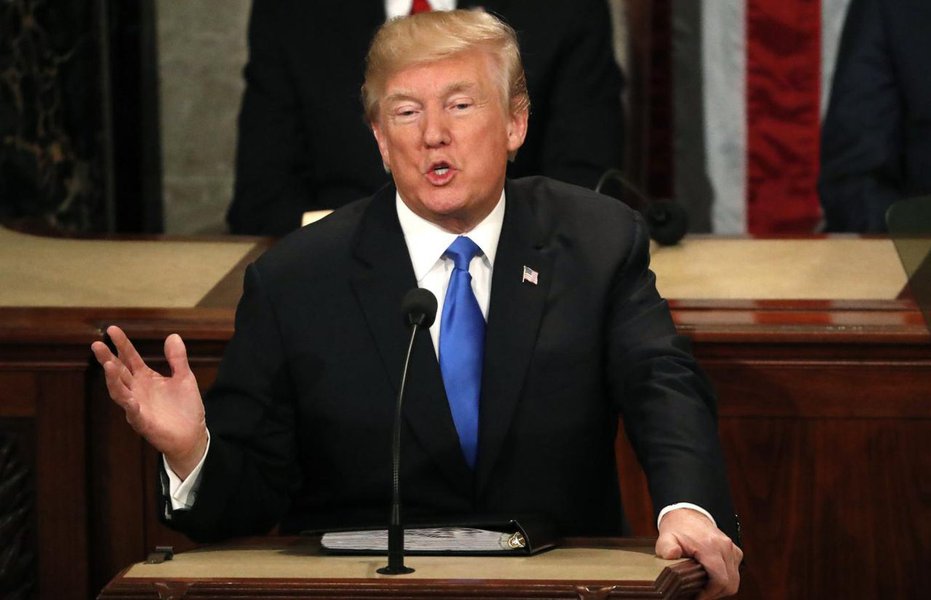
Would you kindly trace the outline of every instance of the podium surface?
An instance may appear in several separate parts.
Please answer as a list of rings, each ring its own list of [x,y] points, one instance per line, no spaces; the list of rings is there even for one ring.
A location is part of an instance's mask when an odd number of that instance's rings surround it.
[[[200,240],[121,240],[49,238],[0,228],[0,280],[17,284],[0,287],[0,306],[38,307],[187,308],[202,306],[212,290],[225,279],[232,279],[233,290],[225,305],[234,306],[245,260],[252,261],[269,245],[253,238],[236,238]],[[892,240],[841,236],[795,239],[754,239],[735,237],[687,236],[679,245],[651,247],[651,267],[657,275],[657,286],[663,297],[679,300],[787,299],[796,300],[894,300],[907,281]]]
[[[99,599],[137,598],[157,592],[172,598],[275,597],[287,596],[361,598],[452,598],[633,598],[672,599],[692,597],[705,583],[704,570],[693,560],[665,561],[654,556],[652,540],[575,540],[561,547],[532,556],[408,556],[405,562],[416,571],[404,576],[382,576],[375,571],[387,562],[384,556],[341,556],[321,554],[318,538],[280,538],[270,537],[193,550],[175,555],[172,560],[155,564],[138,563],[127,568],[101,592]]]

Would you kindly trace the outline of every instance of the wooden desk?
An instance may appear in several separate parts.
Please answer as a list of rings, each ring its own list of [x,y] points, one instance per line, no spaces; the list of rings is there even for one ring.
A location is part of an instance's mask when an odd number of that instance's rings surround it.
[[[931,528],[931,338],[913,301],[898,295],[905,278],[888,241],[842,237],[804,240],[741,240],[689,238],[681,248],[661,249],[653,255],[660,289],[669,297],[678,328],[693,339],[695,352],[718,390],[720,431],[748,559],[742,598],[911,597],[931,588],[931,569],[926,568]],[[159,543],[188,549],[192,544],[157,524],[154,456],[126,425],[120,412],[107,398],[100,371],[93,363],[88,346],[111,321],[123,325],[152,365],[163,368],[162,342],[173,331],[184,336],[195,373],[204,387],[212,381],[223,348],[230,335],[243,264],[262,249],[255,240],[228,239],[241,258],[210,267],[203,259],[200,292],[182,306],[161,306],[131,293],[115,303],[76,301],[110,279],[100,275],[115,265],[106,257],[127,255],[126,242],[95,245],[93,267],[83,278],[71,276],[83,263],[55,259],[90,250],[69,246],[56,252],[34,239],[38,247],[4,271],[8,250],[0,243],[0,481],[23,481],[13,499],[0,495],[0,514],[26,531],[14,539],[19,562],[8,572],[49,598],[88,598],[129,563],[140,560]],[[636,535],[654,535],[652,512],[643,479],[624,440],[618,440],[619,468],[626,508]],[[2,290],[46,280],[53,289],[59,276],[68,276],[68,293],[44,293],[39,306],[21,301],[3,306]],[[151,248],[161,258],[142,262],[161,266],[158,276],[171,278],[174,258],[200,256],[198,247],[165,242]],[[760,274],[773,274],[784,297],[768,297],[769,284]],[[141,277],[142,267],[121,265],[122,272]],[[37,256],[46,256],[49,262],[40,270]],[[211,248],[204,255],[228,256]],[[724,270],[706,262],[730,264]],[[865,289],[863,278],[878,284]]]
[[[383,556],[327,556],[320,553],[318,540],[291,538],[267,538],[181,553],[163,564],[136,564],[125,570],[106,586],[98,598],[112,600],[154,596],[212,598],[243,597],[253,598],[308,597],[337,598],[473,598],[674,599],[691,597],[704,585],[705,573],[694,560],[666,561],[655,558],[650,541],[604,540],[594,544],[583,541],[530,557],[458,557],[424,556],[407,557],[405,563],[416,571],[406,576],[382,576],[375,571],[387,562]]]

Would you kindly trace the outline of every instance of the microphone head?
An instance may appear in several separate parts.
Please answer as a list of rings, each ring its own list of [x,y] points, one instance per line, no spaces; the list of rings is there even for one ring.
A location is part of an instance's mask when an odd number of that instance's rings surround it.
[[[433,293],[426,289],[422,288],[413,288],[405,295],[401,305],[402,313],[406,318],[409,325],[415,325],[426,328],[431,326],[434,322],[437,310],[437,300]]]
[[[686,233],[688,228],[688,214],[682,206],[674,201],[665,199],[651,201],[642,212],[649,227],[651,237],[658,243],[662,245],[674,245],[680,241]]]

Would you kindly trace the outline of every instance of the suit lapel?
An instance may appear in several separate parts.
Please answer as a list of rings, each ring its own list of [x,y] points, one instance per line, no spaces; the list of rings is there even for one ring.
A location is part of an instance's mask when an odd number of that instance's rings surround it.
[[[479,451],[477,481],[477,493],[481,494],[497,461],[506,438],[520,397],[526,372],[534,349],[552,272],[552,257],[544,246],[543,238],[535,223],[529,200],[521,195],[514,185],[507,185],[506,212],[495,260],[489,309],[480,414]],[[521,281],[525,265],[537,273],[538,284]]]
[[[395,187],[387,186],[375,195],[361,220],[355,244],[355,259],[352,276],[352,285],[391,383],[395,398],[400,386],[400,376],[410,335],[400,311],[401,302],[407,291],[416,286],[416,280],[395,208]],[[471,498],[472,475],[461,453],[429,332],[421,330],[415,342],[406,386],[403,415],[410,432],[455,488],[467,498]]]

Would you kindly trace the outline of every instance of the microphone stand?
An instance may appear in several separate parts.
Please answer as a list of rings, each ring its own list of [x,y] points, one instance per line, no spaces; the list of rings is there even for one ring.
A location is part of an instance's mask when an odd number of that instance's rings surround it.
[[[393,479],[391,516],[388,531],[388,565],[377,569],[378,574],[391,575],[410,574],[416,569],[404,566],[404,530],[402,524],[401,514],[399,464],[400,466],[400,438],[403,397],[412,350],[419,324],[423,322],[423,318],[415,319],[412,315],[411,319],[412,331],[403,369],[396,406],[392,446]]]

